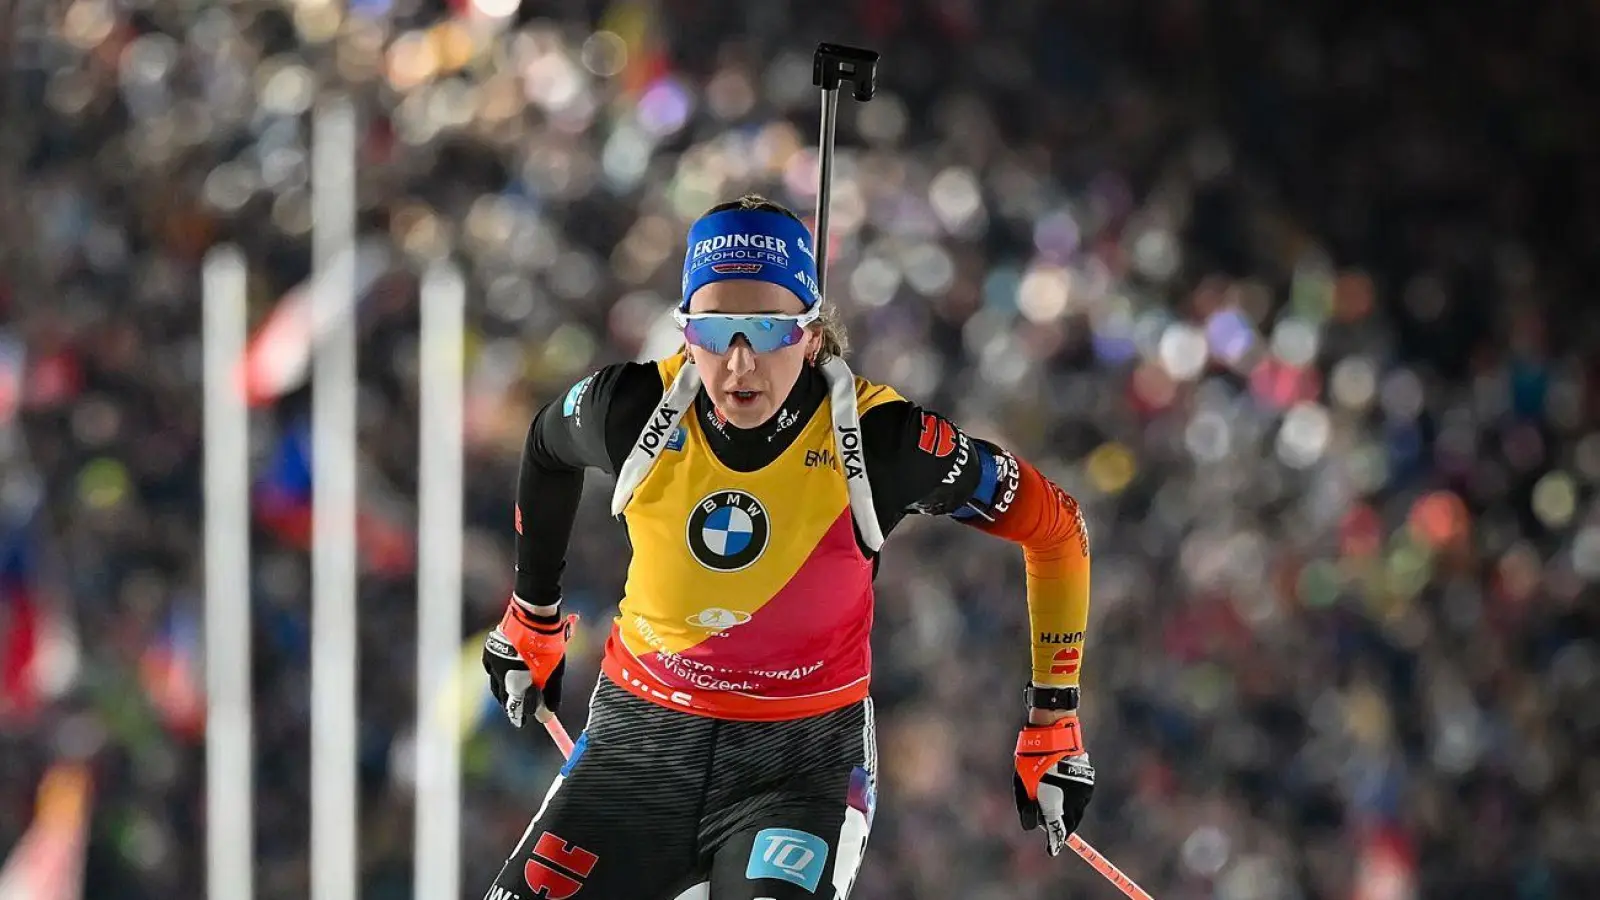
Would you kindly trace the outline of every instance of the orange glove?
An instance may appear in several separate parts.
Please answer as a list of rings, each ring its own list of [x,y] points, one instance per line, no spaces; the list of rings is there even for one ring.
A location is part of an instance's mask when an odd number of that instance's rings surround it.
[[[1068,836],[1076,830],[1092,795],[1095,775],[1084,748],[1077,715],[1070,715],[1050,725],[1027,725],[1021,730],[1016,747],[1014,793],[1023,830],[1032,830],[1043,825],[1047,841],[1047,852],[1053,856],[1059,854]]]
[[[565,649],[579,615],[542,617],[531,614],[514,597],[509,601],[501,622],[487,637],[482,659],[485,670],[489,674],[491,692],[503,707],[514,726],[521,728],[524,722],[526,694],[530,688],[538,688],[537,706],[555,714],[559,708],[561,683],[565,666]]]

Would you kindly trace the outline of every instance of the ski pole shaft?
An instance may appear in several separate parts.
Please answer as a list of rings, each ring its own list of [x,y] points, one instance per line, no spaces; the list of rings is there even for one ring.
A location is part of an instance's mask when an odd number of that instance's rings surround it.
[[[819,159],[819,186],[817,194],[815,252],[818,287],[823,296],[827,297],[827,260],[831,191],[838,97],[836,89],[823,89]]]
[[[1133,900],[1153,900],[1152,897],[1096,850],[1076,834],[1071,834],[1067,840],[1068,846],[1125,895]]]
[[[536,718],[540,720],[564,757],[569,758],[573,750],[574,743],[558,718],[546,708],[540,706],[535,714]]]

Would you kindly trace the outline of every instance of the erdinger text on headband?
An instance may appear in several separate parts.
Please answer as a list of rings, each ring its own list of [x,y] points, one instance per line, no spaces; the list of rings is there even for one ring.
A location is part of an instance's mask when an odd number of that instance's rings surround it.
[[[818,285],[812,238],[804,224],[780,213],[755,210],[729,210],[701,217],[690,229],[684,264],[679,312],[688,313],[691,298],[698,289],[713,282],[727,280],[758,280],[781,286],[795,294],[809,313],[815,310],[822,299]]]

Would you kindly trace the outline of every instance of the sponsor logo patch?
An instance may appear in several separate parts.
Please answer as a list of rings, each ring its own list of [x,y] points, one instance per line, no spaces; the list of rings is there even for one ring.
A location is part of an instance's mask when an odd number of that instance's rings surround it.
[[[837,468],[836,457],[830,449],[811,449],[806,451],[804,462],[805,468]]]
[[[751,615],[745,612],[715,607],[704,609],[685,620],[690,624],[703,628],[719,631],[731,628],[747,623],[751,619]]]
[[[757,833],[747,865],[746,877],[750,879],[777,879],[794,884],[814,893],[821,879],[828,855],[828,845],[822,838],[804,831],[784,828],[766,828]]]
[[[847,479],[852,480],[865,475],[864,460],[859,429],[854,427],[841,427],[837,429],[840,457],[844,466]]]
[[[569,418],[577,415],[583,398],[595,376],[591,374],[573,385],[564,397],[562,406],[563,416]]]
[[[680,412],[664,404],[659,406],[648,423],[636,446],[653,459],[668,441],[668,428]]]
[[[550,832],[544,832],[539,837],[524,867],[524,876],[535,897],[544,900],[568,900],[582,889],[584,880],[592,873],[598,861],[597,855]]]
[[[759,559],[766,549],[770,535],[770,522],[763,506],[753,495],[739,490],[725,490],[708,495],[694,507],[687,522],[686,539],[692,554],[704,567],[719,572],[736,572],[748,567]]]
[[[1081,651],[1075,647],[1069,647],[1058,651],[1053,655],[1050,673],[1054,675],[1072,675],[1077,673],[1079,669],[1079,662],[1081,658]]]

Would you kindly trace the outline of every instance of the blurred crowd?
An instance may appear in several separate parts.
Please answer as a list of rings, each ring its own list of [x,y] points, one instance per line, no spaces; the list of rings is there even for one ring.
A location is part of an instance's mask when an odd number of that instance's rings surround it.
[[[466,698],[465,895],[480,897],[541,798],[559,758],[541,733],[519,734],[485,706],[474,646],[510,589],[512,488],[522,436],[535,409],[595,366],[673,349],[662,318],[675,296],[686,224],[711,204],[754,189],[807,213],[814,207],[817,98],[808,70],[817,40],[864,44],[884,53],[876,100],[842,103],[829,287],[852,327],[855,368],[1032,459],[1082,502],[1094,540],[1094,602],[1084,679],[1085,735],[1101,781],[1081,833],[1161,900],[1551,900],[1600,896],[1600,302],[1600,64],[1589,46],[1600,8],[1573,0],[1526,4],[855,0],[850,3],[425,0],[16,0],[0,16],[0,539],[14,571],[0,629],[29,613],[39,665],[10,675],[0,717],[0,852],[27,827],[40,774],[58,757],[86,758],[96,778],[84,895],[113,900],[203,896],[203,720],[197,707],[201,573],[200,262],[218,242],[244,249],[256,325],[310,275],[312,115],[321,97],[343,91],[358,108],[358,198],[366,261],[359,309],[364,560],[360,604],[362,875],[367,900],[409,897],[415,669],[416,272],[442,258],[462,266],[469,288],[466,616],[461,683]],[[913,521],[884,554],[875,637],[883,788],[858,900],[1038,900],[1115,895],[1091,869],[1018,829],[1008,778],[1027,662],[1021,560],[1012,546],[942,521]],[[257,399],[250,431],[261,501],[249,574],[255,623],[258,897],[308,895],[308,561],[298,520],[309,387],[290,378]],[[563,717],[576,729],[628,552],[595,473],[566,569],[567,603],[584,615]]]

